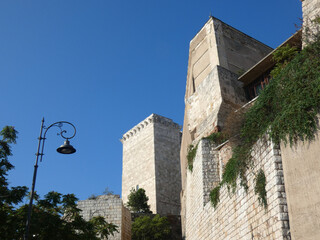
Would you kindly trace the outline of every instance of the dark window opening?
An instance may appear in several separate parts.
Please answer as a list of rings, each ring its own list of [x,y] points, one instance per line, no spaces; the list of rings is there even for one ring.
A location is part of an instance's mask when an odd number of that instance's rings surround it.
[[[245,89],[246,95],[248,100],[251,100],[256,97],[260,94],[262,90],[264,90],[269,83],[271,79],[270,76],[270,70],[259,77],[254,81],[245,87]]]

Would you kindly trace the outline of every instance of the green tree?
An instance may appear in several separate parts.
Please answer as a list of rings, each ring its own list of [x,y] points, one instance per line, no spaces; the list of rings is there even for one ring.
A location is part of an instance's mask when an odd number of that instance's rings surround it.
[[[167,218],[165,217],[160,217],[158,214],[154,217],[146,216],[142,216],[135,219],[132,225],[132,240],[165,240],[170,239],[172,230],[171,229],[170,225]]]
[[[36,194],[36,202],[33,207],[30,230],[29,239],[42,240],[54,240],[58,239],[69,240],[96,240],[107,237],[117,231],[117,226],[106,222],[103,217],[94,217],[89,221],[85,221],[82,217],[76,203],[78,199],[72,194],[63,195],[53,191],[46,194],[42,200]],[[9,162],[8,157],[12,155],[11,149],[11,145],[16,143],[17,135],[17,131],[12,127],[6,126],[0,133],[0,224],[0,240],[23,239],[28,209],[28,205],[24,205],[18,206],[27,195],[28,188],[24,186],[14,187],[9,187],[7,176],[9,171],[15,167]]]
[[[150,210],[150,205],[148,205],[148,200],[150,199],[146,196],[145,191],[143,188],[137,189],[139,190],[132,189],[128,197],[127,207],[131,210],[130,211],[138,213],[152,213]]]

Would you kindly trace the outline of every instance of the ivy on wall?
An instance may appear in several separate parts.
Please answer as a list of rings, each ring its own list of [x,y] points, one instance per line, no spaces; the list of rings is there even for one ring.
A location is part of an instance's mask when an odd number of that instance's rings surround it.
[[[217,145],[221,144],[226,141],[227,141],[228,137],[227,135],[221,132],[214,132],[208,136],[201,139],[205,139],[210,141],[210,143]],[[190,144],[188,148],[187,158],[188,162],[188,168],[192,173],[193,169],[193,165],[194,159],[195,158],[198,146],[198,144],[194,146],[194,145]]]
[[[291,146],[295,144],[299,141],[305,142],[314,140],[316,132],[319,128],[317,115],[320,109],[320,39],[318,35],[313,43],[311,43],[300,52],[295,48],[286,45],[275,52],[273,57],[276,63],[275,67],[271,73],[272,80],[263,92],[262,91],[255,103],[245,114],[239,137],[240,139],[238,146],[234,147],[232,157],[226,165],[223,175],[222,180],[218,186],[211,191],[210,198],[213,206],[216,207],[219,201],[220,190],[223,185],[227,185],[228,189],[235,191],[237,184],[237,179],[240,178],[240,185],[247,189],[246,171],[250,168],[252,161],[251,153],[252,147],[258,139],[262,137],[267,133],[275,144],[282,142]],[[265,174],[261,168],[256,176],[256,181],[255,192],[261,205],[267,207],[266,193],[265,189],[266,183]]]

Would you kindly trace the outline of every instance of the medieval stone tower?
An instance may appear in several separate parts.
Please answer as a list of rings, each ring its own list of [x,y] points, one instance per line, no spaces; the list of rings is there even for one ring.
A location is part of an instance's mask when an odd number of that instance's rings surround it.
[[[180,126],[170,119],[154,114],[152,114],[122,136],[121,142],[123,143],[123,159],[122,182],[122,198],[124,203],[128,202],[128,197],[131,189],[135,189],[142,188],[146,190],[146,194],[149,198],[148,204],[150,204],[152,213],[180,215],[180,202],[181,180],[180,162],[179,158],[181,138]]]
[[[187,212],[186,208],[187,188],[187,151],[190,144],[196,145],[200,139],[209,135],[214,131],[218,131],[225,128],[226,121],[232,112],[239,108],[247,102],[242,86],[242,83],[238,81],[238,75],[246,71],[262,58],[269,53],[272,49],[264,44],[237,30],[216,18],[211,17],[203,27],[190,42],[188,68],[185,99],[185,109],[181,150],[182,192],[181,196],[182,208],[181,215],[183,232],[185,232]],[[213,179],[207,179],[209,185],[214,183]],[[203,188],[208,190],[213,187],[204,185]],[[209,166],[204,166],[205,171],[210,170]],[[213,176],[212,172],[208,172],[208,176]],[[189,190],[190,197],[193,194]],[[209,193],[204,193],[205,197]]]

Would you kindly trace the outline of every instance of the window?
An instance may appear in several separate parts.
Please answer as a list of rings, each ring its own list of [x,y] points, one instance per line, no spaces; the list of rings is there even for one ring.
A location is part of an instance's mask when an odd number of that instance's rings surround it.
[[[270,71],[267,72],[259,77],[254,81],[245,87],[245,89],[248,100],[250,100],[254,98],[260,94],[263,89],[268,85],[271,79],[270,78]]]

